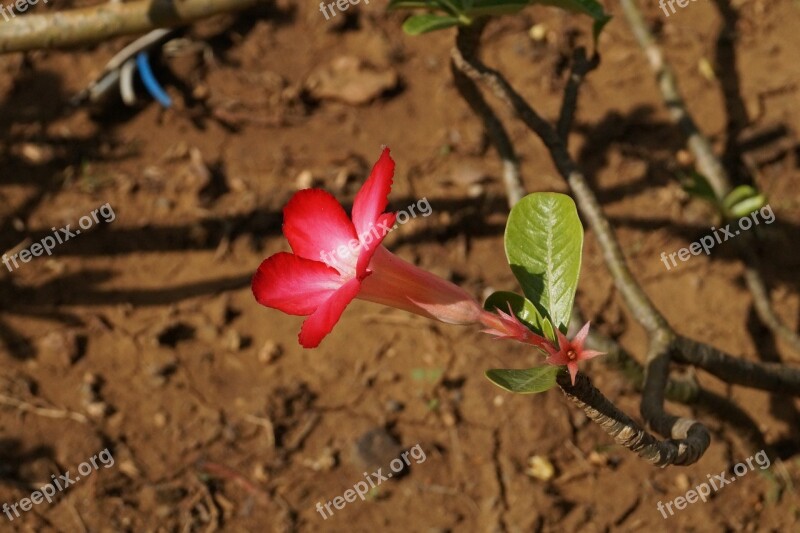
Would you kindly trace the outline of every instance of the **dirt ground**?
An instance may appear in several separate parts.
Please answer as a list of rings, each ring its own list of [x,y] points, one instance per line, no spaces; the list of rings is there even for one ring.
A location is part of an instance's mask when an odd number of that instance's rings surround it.
[[[98,74],[107,60],[131,39],[120,39],[82,50],[0,56],[0,237],[3,252],[20,250],[108,203],[115,214],[12,272],[0,268],[0,503],[16,503],[59,473],[72,472],[105,449],[114,456],[56,497],[11,520],[0,514],[2,531],[420,531],[800,531],[800,401],[727,385],[701,372],[700,383],[733,399],[753,416],[776,451],[769,469],[751,473],[665,520],[656,507],[753,454],[727,424],[685,406],[669,404],[671,412],[701,419],[712,430],[713,444],[700,462],[688,468],[655,469],[620,447],[556,392],[518,397],[497,388],[482,376],[485,369],[532,366],[537,357],[520,345],[498,342],[474,329],[452,327],[356,300],[318,350],[303,350],[296,342],[301,320],[257,305],[249,281],[263,257],[289,248],[281,234],[282,207],[296,190],[313,185],[329,189],[348,207],[384,143],[398,163],[390,205],[396,210],[427,197],[433,215],[414,218],[387,238],[388,248],[483,297],[493,290],[519,290],[504,258],[502,235],[508,210],[496,153],[487,147],[482,127],[454,90],[448,62],[454,30],[410,38],[400,31],[403,14],[385,14],[385,3],[362,4],[327,22],[314,3],[280,0],[246,13],[196,24],[157,68],[176,105],[167,111],[145,97],[133,110],[112,103],[99,110],[71,109],[68,100]],[[650,72],[616,4],[606,4],[615,17],[600,40],[603,65],[586,80],[572,143],[620,239],[632,269],[647,293],[678,330],[749,360],[772,360],[793,355],[758,322],[732,245],[666,271],[659,257],[696,241],[713,223],[706,206],[685,196],[674,177],[683,137],[669,122]],[[752,153],[759,186],[768,196],[777,221],[762,228],[764,272],[778,313],[796,331],[800,320],[800,212],[798,132],[800,128],[800,4],[791,0],[691,2],[667,19],[654,1],[646,6],[696,119],[721,152],[729,136],[777,127],[780,134]],[[485,38],[484,59],[504,72],[547,117],[557,115],[570,41],[586,42],[590,22],[538,6],[491,23]],[[646,338],[616,294],[591,230],[587,232],[578,304],[595,326],[643,358]],[[503,112],[519,152],[527,190],[567,192],[540,142]],[[324,520],[315,507],[343,494],[395,455],[417,446],[412,466]],[[599,359],[584,367],[600,390],[638,420],[639,392]],[[530,475],[529,462],[534,455],[555,468],[550,480]],[[543,23],[544,39],[534,40],[527,30]]]

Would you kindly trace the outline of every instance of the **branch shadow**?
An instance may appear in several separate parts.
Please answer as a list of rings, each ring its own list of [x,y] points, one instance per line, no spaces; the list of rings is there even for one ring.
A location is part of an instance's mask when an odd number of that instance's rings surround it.
[[[755,306],[751,305],[748,313],[747,324],[748,331],[756,343],[759,359],[764,362],[773,363],[783,363],[782,359],[778,350],[774,333],[766,327],[758,316]],[[789,442],[794,442],[792,456],[800,450],[800,412],[794,407],[791,396],[781,395],[769,395],[770,412],[775,418],[784,422],[791,429],[788,438],[783,439],[783,445],[785,452]]]
[[[52,464],[56,463],[54,451],[51,446],[37,446],[27,451],[23,450],[23,443],[18,438],[0,438],[0,484],[8,485],[16,489],[22,489],[29,490],[31,485],[39,479],[49,478],[49,474],[42,472],[40,476],[34,476],[26,471],[28,466],[43,459]]]
[[[70,306],[99,306],[127,304],[139,307],[168,305],[195,297],[240,289],[248,286],[258,265],[254,264],[246,273],[154,289],[130,289],[116,290],[99,288],[118,274],[111,270],[90,269],[58,276],[36,286],[23,286],[12,281],[13,273],[5,279],[0,278],[0,307],[2,313],[33,317],[74,325],[82,325],[81,318],[63,308]],[[163,227],[116,228],[112,226],[100,226],[87,237],[65,243],[54,252],[60,256],[109,257],[138,253],[217,249],[224,239],[248,238],[255,249],[263,248],[264,241],[282,235],[282,210],[257,209],[247,214],[211,217],[197,222]],[[394,240],[394,246],[432,242],[444,243],[460,235],[475,237],[503,235],[504,223],[489,223],[489,217],[506,213],[507,208],[504,197],[485,199],[429,199],[432,211],[449,214],[449,223],[443,226],[425,225],[414,231],[405,232]],[[33,343],[12,329],[0,316],[0,338],[14,358],[23,359],[36,355]],[[408,197],[394,198],[389,210],[402,210],[419,199]],[[34,241],[50,234],[49,229],[35,228],[28,234]],[[196,236],[198,223],[205,231],[205,237],[199,241]],[[352,210],[352,203],[344,203],[345,210]]]
[[[26,228],[25,223],[47,198],[58,193],[65,184],[63,169],[72,169],[77,176],[85,161],[116,162],[136,155],[125,142],[118,139],[117,128],[132,119],[138,111],[118,106],[101,113],[93,112],[91,116],[97,128],[83,137],[65,138],[48,132],[46,126],[76,110],[70,104],[73,96],[65,91],[62,74],[54,71],[35,70],[25,57],[13,80],[13,86],[0,104],[0,135],[7,147],[0,151],[3,185],[21,186],[31,189],[15,206],[0,215],[0,250],[10,250],[29,237],[34,243],[53,232],[48,228]],[[34,356],[36,350],[33,342],[15,329],[3,315],[18,315],[39,318],[75,326],[84,324],[78,315],[62,309],[62,305],[99,305],[126,303],[143,306],[169,304],[194,296],[239,288],[250,283],[250,275],[224,277],[155,290],[108,291],[97,287],[115,275],[109,271],[87,271],[56,278],[37,287],[20,287],[4,269],[0,275],[0,342],[15,359],[26,359]],[[280,213],[256,213],[247,216],[223,218],[202,222],[211,238],[204,243],[191,243],[197,229],[189,225],[169,227],[156,230],[143,228],[108,231],[102,225],[97,227],[93,238],[76,240],[73,246],[61,246],[57,253],[68,255],[117,255],[142,252],[208,248],[213,241],[219,242],[231,227],[268,235],[280,230]],[[296,6],[283,8],[270,1],[230,17],[219,25],[210,23],[199,33],[218,59],[225,64],[237,64],[229,52],[263,21],[279,25],[291,24],[296,16]],[[37,161],[24,151],[31,146],[46,147],[51,156]],[[179,85],[179,91],[188,92],[187,85]],[[57,302],[52,295],[61,295]]]

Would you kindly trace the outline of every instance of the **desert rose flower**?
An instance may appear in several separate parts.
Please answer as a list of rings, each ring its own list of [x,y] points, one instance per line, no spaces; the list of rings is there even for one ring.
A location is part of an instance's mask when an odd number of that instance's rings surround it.
[[[463,289],[422,269],[394,255],[380,244],[395,222],[395,213],[384,213],[392,183],[394,164],[386,147],[354,201],[351,220],[333,196],[323,190],[309,189],[300,191],[294,195],[284,209],[283,232],[294,253],[278,253],[264,260],[253,278],[252,289],[256,300],[263,305],[294,315],[307,316],[298,337],[301,345],[307,348],[316,347],[333,328],[350,302],[357,298],[401,309],[450,324],[471,324],[480,322],[499,334],[515,338],[523,334],[513,322],[483,310],[479,303]]]

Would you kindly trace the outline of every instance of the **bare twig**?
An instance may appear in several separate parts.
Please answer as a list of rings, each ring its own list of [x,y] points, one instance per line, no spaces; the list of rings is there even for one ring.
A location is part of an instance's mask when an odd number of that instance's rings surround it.
[[[736,358],[703,343],[685,337],[679,336],[673,341],[674,356],[676,360],[702,368],[708,372],[729,383],[736,384],[789,395],[800,396],[800,369],[786,366],[779,363],[765,363],[749,361]]]
[[[140,0],[126,3],[107,3],[102,5],[49,14],[37,14],[14,18],[0,25],[0,53],[50,48],[62,48],[96,43],[117,36],[145,33],[157,28],[174,27],[215,15],[250,8],[265,0]]]
[[[599,66],[600,60],[599,54],[595,51],[591,59],[587,58],[585,48],[579,47],[574,51],[572,67],[565,90],[560,113],[556,128],[559,136],[567,146],[567,137],[571,129],[575,113],[577,109],[577,101],[580,87],[586,75]]]
[[[589,418],[595,422],[619,444],[636,453],[646,460],[657,466],[686,465],[696,462],[703,454],[710,443],[710,435],[704,426],[698,422],[690,421],[680,424],[673,424],[670,429],[671,440],[660,441],[648,433],[633,420],[618,409],[594,387],[585,373],[578,373],[574,387],[567,374],[559,374],[558,383],[568,398],[581,408]]]
[[[267,439],[268,445],[270,449],[274,449],[275,445],[275,429],[273,424],[271,420],[267,418],[262,418],[249,414],[244,414],[243,418],[247,421],[254,424],[258,425],[266,429],[267,433]]]
[[[567,180],[582,211],[594,229],[601,246],[604,258],[626,303],[646,330],[651,333],[666,327],[666,321],[655,308],[647,296],[634,280],[625,263],[621,249],[613,234],[610,225],[603,215],[599,204],[584,177],[575,164],[556,130],[543,118],[514,90],[500,73],[483,65],[474,57],[465,56],[457,46],[453,51],[452,58],[455,65],[470,78],[485,85],[500,99],[506,103],[521,121],[542,139],[559,171]],[[474,30],[471,28],[461,28],[460,33]]]
[[[24,412],[28,412],[43,417],[58,419],[70,419],[84,424],[88,423],[88,418],[83,414],[71,411],[65,409],[42,407],[8,396],[0,394],[0,404],[12,407]]]
[[[629,24],[655,75],[660,92],[673,122],[680,127],[695,158],[700,171],[707,179],[713,190],[718,202],[722,201],[732,189],[731,181],[725,167],[715,153],[710,141],[700,130],[694,121],[680,93],[674,72],[664,57],[634,0],[620,0]],[[768,289],[760,272],[759,259],[752,249],[754,239],[752,235],[746,233],[742,239],[736,241],[736,247],[745,264],[746,269],[745,278],[753,299],[756,312],[763,323],[800,354],[800,336],[782,322],[775,312],[770,302]],[[728,144],[733,143],[737,139],[728,139]]]
[[[712,188],[718,197],[725,197],[731,189],[723,167],[719,160],[714,154],[710,141],[702,134],[689,113],[678,89],[674,73],[665,60],[661,51],[656,44],[653,36],[650,32],[633,0],[620,0],[622,6],[635,37],[644,51],[649,63],[656,74],[658,86],[669,112],[671,119],[678,124],[686,137],[691,150],[695,155],[700,172],[707,177]]]
[[[509,136],[502,123],[483,97],[474,81],[461,72],[452,62],[451,70],[456,88],[461,96],[467,103],[475,114],[483,120],[487,135],[500,156],[503,166],[503,179],[506,190],[509,207],[513,207],[526,193],[521,179],[518,159]],[[477,41],[463,42],[462,46],[473,49],[478,45]],[[478,19],[474,24],[485,24],[484,19]]]
[[[617,440],[655,464],[691,464],[700,458],[711,441],[706,428],[698,422],[669,415],[663,409],[671,356],[694,360],[701,367],[717,375],[723,375],[737,383],[800,395],[800,370],[739,360],[709,346],[679,337],[636,282],[626,263],[618,242],[594,194],[566,147],[566,133],[551,125],[528,104],[500,73],[482,64],[474,54],[475,46],[467,47],[464,42],[477,42],[483,27],[462,28],[451,56],[454,65],[467,76],[487,87],[502,101],[543,141],[559,171],[569,184],[578,205],[600,243],[603,256],[618,289],[637,320],[649,334],[650,346],[647,357],[641,411],[642,416],[653,429],[669,439],[678,439],[677,449],[670,448],[675,442],[660,443],[641,429],[632,421],[591,388],[577,386],[568,393],[587,410],[587,414]],[[574,107],[577,102],[578,80],[568,84],[569,105]],[[573,111],[562,109],[560,123],[562,130],[571,123]],[[562,379],[558,384],[567,392]]]
[[[768,448],[763,435],[757,424],[748,413],[730,400],[700,386],[693,375],[679,378],[670,377],[665,388],[665,395],[668,400],[690,405],[707,414],[712,414],[725,423],[729,424],[742,439],[746,445],[745,452],[749,453]],[[586,343],[593,348],[606,353],[602,360],[609,366],[623,373],[639,390],[643,389],[645,378],[644,368],[614,340],[602,334],[596,329],[591,329]],[[577,308],[573,312],[573,321],[579,324],[586,323]],[[770,457],[776,455],[769,452]]]
[[[460,27],[456,45],[451,56],[454,65],[468,77],[489,87],[499,99],[505,102],[524,123],[544,141],[560,173],[566,178],[581,209],[594,229],[602,248],[604,257],[618,287],[628,305],[651,336],[657,335],[662,343],[668,343],[674,336],[665,320],[635,281],[627,267],[619,245],[594,195],[569,154],[564,138],[521,97],[499,73],[483,65],[474,54],[476,47],[465,44],[478,42],[483,26]],[[660,397],[651,394],[653,401],[642,409],[642,415],[666,437],[681,440],[679,446],[673,449],[640,429],[632,420],[615,408],[604,398],[603,410],[598,410],[596,404],[598,391],[582,387],[568,393],[574,400],[587,406],[587,415],[600,425],[616,439],[655,464],[662,466],[669,464],[691,464],[700,458],[710,442],[710,436],[702,424],[670,416],[663,412],[663,389]],[[571,123],[572,111],[562,110],[562,125]],[[567,85],[575,96],[571,104],[577,104],[577,87],[574,82]],[[607,418],[617,414],[624,418]]]

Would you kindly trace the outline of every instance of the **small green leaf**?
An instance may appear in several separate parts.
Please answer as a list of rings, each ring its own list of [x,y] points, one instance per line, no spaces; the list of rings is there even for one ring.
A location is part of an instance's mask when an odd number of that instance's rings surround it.
[[[425,8],[434,9],[439,7],[438,3],[431,0],[390,0],[387,7],[388,10],[413,9],[418,8]]]
[[[715,205],[718,205],[716,194],[705,176],[697,172],[692,171],[689,175],[682,176],[681,183],[685,191],[691,196],[705,200]]]
[[[605,12],[603,6],[595,0],[532,0],[531,4],[539,4],[553,6],[569,11],[588,15],[597,21],[604,20],[610,18]]]
[[[404,22],[402,27],[405,32],[410,35],[416,35],[456,26],[462,22],[457,17],[428,14],[412,15]]]
[[[574,201],[568,196],[557,193],[533,193],[518,202],[509,215],[505,232],[505,250],[512,271],[519,281],[525,295],[536,307],[542,316],[550,319],[552,325],[565,332],[569,323],[580,272],[583,230]]]
[[[503,291],[499,291],[490,295],[484,303],[484,309],[493,312],[497,309],[507,313],[510,305],[515,316],[532,331],[538,335],[543,336],[556,343],[555,333],[552,325],[548,319],[543,317],[536,307],[531,301],[524,297],[515,293]]]
[[[465,6],[464,12],[468,17],[489,16],[511,14],[515,13],[527,6],[532,4],[531,0],[474,0],[471,6]]]
[[[548,318],[544,318],[542,325],[543,327],[544,336],[551,341],[557,345],[558,343],[556,335],[555,330],[551,322]],[[566,334],[566,325],[565,330],[561,332]]]
[[[766,205],[766,197],[758,192],[756,189],[748,185],[740,185],[734,189],[727,195],[723,201],[723,206],[727,216],[737,218],[749,215],[752,212]]]
[[[433,383],[437,381],[443,373],[443,369],[439,368],[413,368],[410,372],[410,376],[412,380],[417,381],[425,381]]]
[[[759,195],[747,199],[732,206],[729,210],[729,212],[732,217],[739,218],[746,216],[755,211],[765,206],[767,201],[765,196],[759,194]]]
[[[608,23],[613,18],[609,15],[606,16],[600,19],[596,20],[593,24],[593,39],[595,47],[596,47],[600,35],[602,31]]]
[[[501,388],[510,392],[522,394],[540,393],[553,388],[556,384],[556,377],[561,369],[561,367],[552,365],[547,365],[526,369],[490,369],[485,372],[486,377],[496,385]]]

